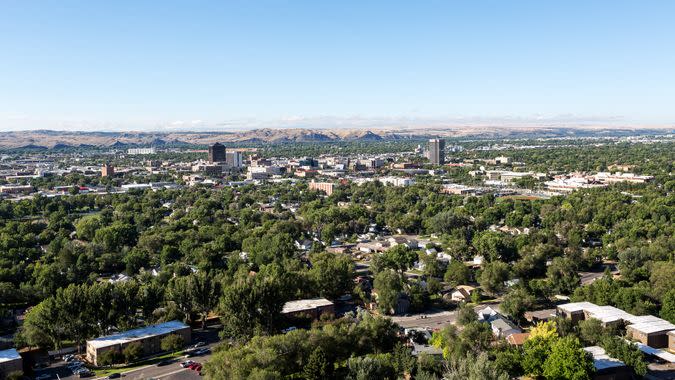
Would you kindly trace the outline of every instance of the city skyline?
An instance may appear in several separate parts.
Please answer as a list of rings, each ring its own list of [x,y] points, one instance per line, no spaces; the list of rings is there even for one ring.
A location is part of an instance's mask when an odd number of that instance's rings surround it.
[[[308,2],[202,3],[198,6],[179,2],[170,4],[119,2],[104,4],[68,1],[56,3],[4,3],[0,15],[0,40],[4,56],[0,63],[0,131],[35,129],[122,131],[229,130],[260,128],[364,128],[456,125],[556,125],[661,126],[675,123],[675,113],[670,104],[675,95],[675,52],[671,49],[675,28],[670,19],[675,5],[666,1],[642,3],[600,1],[591,4],[579,1],[552,4],[524,1],[508,4],[490,1],[479,4],[390,2],[323,4]]]

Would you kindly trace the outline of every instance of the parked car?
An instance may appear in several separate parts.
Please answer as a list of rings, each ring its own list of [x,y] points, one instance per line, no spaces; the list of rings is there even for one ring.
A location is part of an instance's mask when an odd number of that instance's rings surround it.
[[[87,371],[82,371],[78,373],[79,378],[83,378],[90,377],[94,376],[94,372],[93,372],[89,370],[85,370]]]
[[[198,348],[206,345],[206,343],[202,341],[196,343],[191,347],[194,348]]]
[[[77,361],[78,362],[73,362],[68,365],[68,368],[74,371],[83,367],[84,365],[84,363]]]
[[[197,362],[194,362],[190,364],[185,368],[193,369],[197,366],[200,366],[201,364]]]
[[[113,373],[107,376],[108,379],[114,379],[121,378],[121,374],[119,373]]]
[[[187,361],[180,363],[180,365],[182,368],[186,368],[190,365],[194,363],[195,363],[195,362],[191,360],[187,360]]]
[[[191,351],[187,354],[187,357],[199,356],[204,355],[210,352],[210,349],[208,348],[198,348],[200,349],[195,349]]]
[[[47,380],[52,379],[52,375],[50,374],[45,373],[35,377],[35,380]]]
[[[202,367],[201,363],[196,365],[191,368],[191,369],[196,371],[199,372],[201,371]]]

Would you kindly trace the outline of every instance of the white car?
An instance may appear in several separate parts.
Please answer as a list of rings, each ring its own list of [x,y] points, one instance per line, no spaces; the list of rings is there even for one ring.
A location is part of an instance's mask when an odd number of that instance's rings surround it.
[[[187,361],[180,363],[180,366],[183,368],[185,368],[191,364],[195,363],[195,362],[191,360],[187,360]]]

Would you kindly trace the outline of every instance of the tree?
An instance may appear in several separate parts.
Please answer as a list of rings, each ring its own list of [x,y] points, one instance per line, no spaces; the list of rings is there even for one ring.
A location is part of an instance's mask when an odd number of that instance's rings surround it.
[[[103,366],[110,366],[121,363],[124,359],[124,356],[118,350],[112,349],[111,350],[107,350],[103,352],[97,356],[97,364]]]
[[[419,256],[419,261],[423,264],[424,268],[423,270],[425,274],[431,277],[439,277],[443,275],[442,267],[440,263],[435,254],[427,254],[424,252],[420,251]]]
[[[508,345],[498,345],[494,351],[495,356],[494,363],[496,368],[506,372],[513,378],[518,378],[524,375],[524,371],[522,365],[523,357],[523,353],[522,349]]]
[[[334,299],[350,291],[353,287],[353,283],[354,273],[352,260],[347,256],[343,254],[338,255],[326,252],[322,252],[311,256],[312,267],[309,272],[309,276],[314,282],[321,295],[330,299]]]
[[[399,342],[395,346],[392,354],[392,358],[393,366],[397,376],[404,376],[411,373],[415,367],[416,361],[415,357],[411,355],[411,349]]]
[[[459,308],[457,315],[457,321],[460,325],[464,326],[476,321],[478,317],[476,312],[474,311],[473,307],[465,303],[462,303]]]
[[[191,296],[194,309],[201,315],[202,325],[202,329],[206,329],[206,322],[208,315],[208,313],[216,308],[218,304],[220,295],[222,294],[222,288],[220,279],[203,271],[198,272],[189,277],[188,285]]]
[[[325,380],[331,374],[330,368],[330,364],[326,358],[325,353],[321,347],[317,347],[310,355],[308,359],[307,363],[304,367],[303,371],[304,379],[309,380]]]
[[[163,351],[174,352],[180,350],[183,346],[185,342],[182,336],[175,334],[170,334],[160,340],[160,346]]]
[[[593,360],[590,354],[584,351],[582,345],[576,337],[570,336],[559,339],[553,343],[550,354],[547,358],[543,366],[543,374],[547,379],[556,380],[583,380],[590,379],[594,369]]]
[[[470,348],[470,350],[477,354],[488,349],[493,339],[493,334],[489,324],[487,323],[477,321],[473,321],[466,325],[463,328],[459,335],[460,339]]]
[[[87,216],[83,217],[77,222],[76,227],[76,231],[78,238],[88,241],[93,241],[96,231],[102,227],[101,220],[97,214],[93,216]]]
[[[376,275],[374,281],[374,287],[377,292],[377,299],[378,307],[385,313],[389,313],[395,309],[398,300],[403,288],[403,280],[400,274],[392,270],[384,270]]]
[[[508,264],[498,261],[484,263],[483,269],[480,275],[479,282],[481,286],[485,291],[487,293],[493,296],[495,296],[504,290],[505,286],[504,282],[508,280],[510,272]]]
[[[553,259],[551,264],[547,270],[547,277],[551,284],[554,291],[560,294],[571,294],[579,286],[580,282],[576,264],[568,258],[558,257]]]
[[[143,353],[143,345],[139,342],[132,342],[127,345],[122,351],[123,356],[126,363],[130,363],[134,362],[142,357]]]
[[[531,331],[530,336],[525,342],[523,346],[523,359],[522,363],[525,373],[536,377],[544,374],[544,364],[549,354],[554,343],[559,339],[554,322],[538,323]]]
[[[391,364],[391,359],[387,356],[362,356],[358,357],[350,358],[347,363],[349,371],[347,378],[349,380],[368,380],[373,379],[394,380],[394,370]]]
[[[444,280],[449,283],[452,287],[459,285],[466,284],[470,281],[471,277],[471,270],[462,262],[458,260],[452,260],[448,265],[444,276]]]
[[[502,311],[516,321],[522,321],[525,312],[531,308],[532,308],[536,301],[532,295],[524,287],[518,286],[510,289],[504,297],[500,307]]]
[[[668,261],[663,261],[659,262],[652,263],[652,271],[650,279],[652,294],[657,300],[661,300],[670,290],[675,289],[675,263]]]
[[[448,368],[443,375],[443,380],[509,380],[509,374],[498,368],[494,363],[490,361],[487,353],[482,352],[477,357],[470,354],[465,357],[449,361]]]
[[[261,272],[254,276],[236,280],[233,284],[225,288],[218,307],[224,327],[223,333],[225,337],[229,337],[239,340],[246,340],[253,336],[255,332],[264,333],[271,333],[275,331],[282,308],[286,300],[282,283],[278,275],[266,275]]]
[[[375,255],[371,268],[375,274],[388,268],[399,272],[403,272],[413,266],[418,257],[417,253],[404,245],[399,244],[378,255]]]
[[[60,350],[62,342],[66,337],[66,327],[63,323],[59,312],[60,308],[53,297],[50,297],[41,302],[30,310],[26,315],[21,331],[21,335],[30,346],[48,347],[47,345]]]
[[[470,220],[464,216],[458,215],[452,211],[445,211],[439,213],[428,219],[424,223],[427,230],[428,231],[438,234],[450,234],[455,229],[465,227],[471,224]]]
[[[600,345],[604,348],[608,355],[621,361],[631,368],[638,376],[643,377],[647,372],[647,366],[642,352],[635,343],[629,342],[618,336],[606,335],[601,340]]]
[[[583,320],[578,323],[579,335],[582,340],[589,345],[596,345],[602,340],[606,333],[604,328],[600,320],[593,318]]]
[[[666,293],[663,299],[662,307],[660,313],[661,317],[671,322],[671,323],[675,323],[675,289]]]
[[[473,238],[472,242],[478,253],[483,256],[486,260],[491,262],[499,260],[505,262],[509,262],[515,259],[516,252],[512,242],[509,237],[498,232],[489,231],[485,231],[478,234]]]

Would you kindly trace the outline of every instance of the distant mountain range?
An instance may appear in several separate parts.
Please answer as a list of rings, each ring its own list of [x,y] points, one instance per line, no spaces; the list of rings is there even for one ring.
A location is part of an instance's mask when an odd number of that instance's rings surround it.
[[[45,130],[0,132],[0,148],[49,149],[75,147],[102,147],[121,148],[138,146],[195,145],[208,145],[216,142],[241,144],[311,142],[366,141],[398,140],[405,139],[425,139],[431,137],[500,138],[567,137],[654,135],[673,134],[675,129],[671,127],[655,128],[628,127],[620,128],[596,127],[500,127],[491,126],[478,127],[450,127],[366,130],[344,129],[261,129],[233,132],[220,131],[212,132],[82,132]]]

